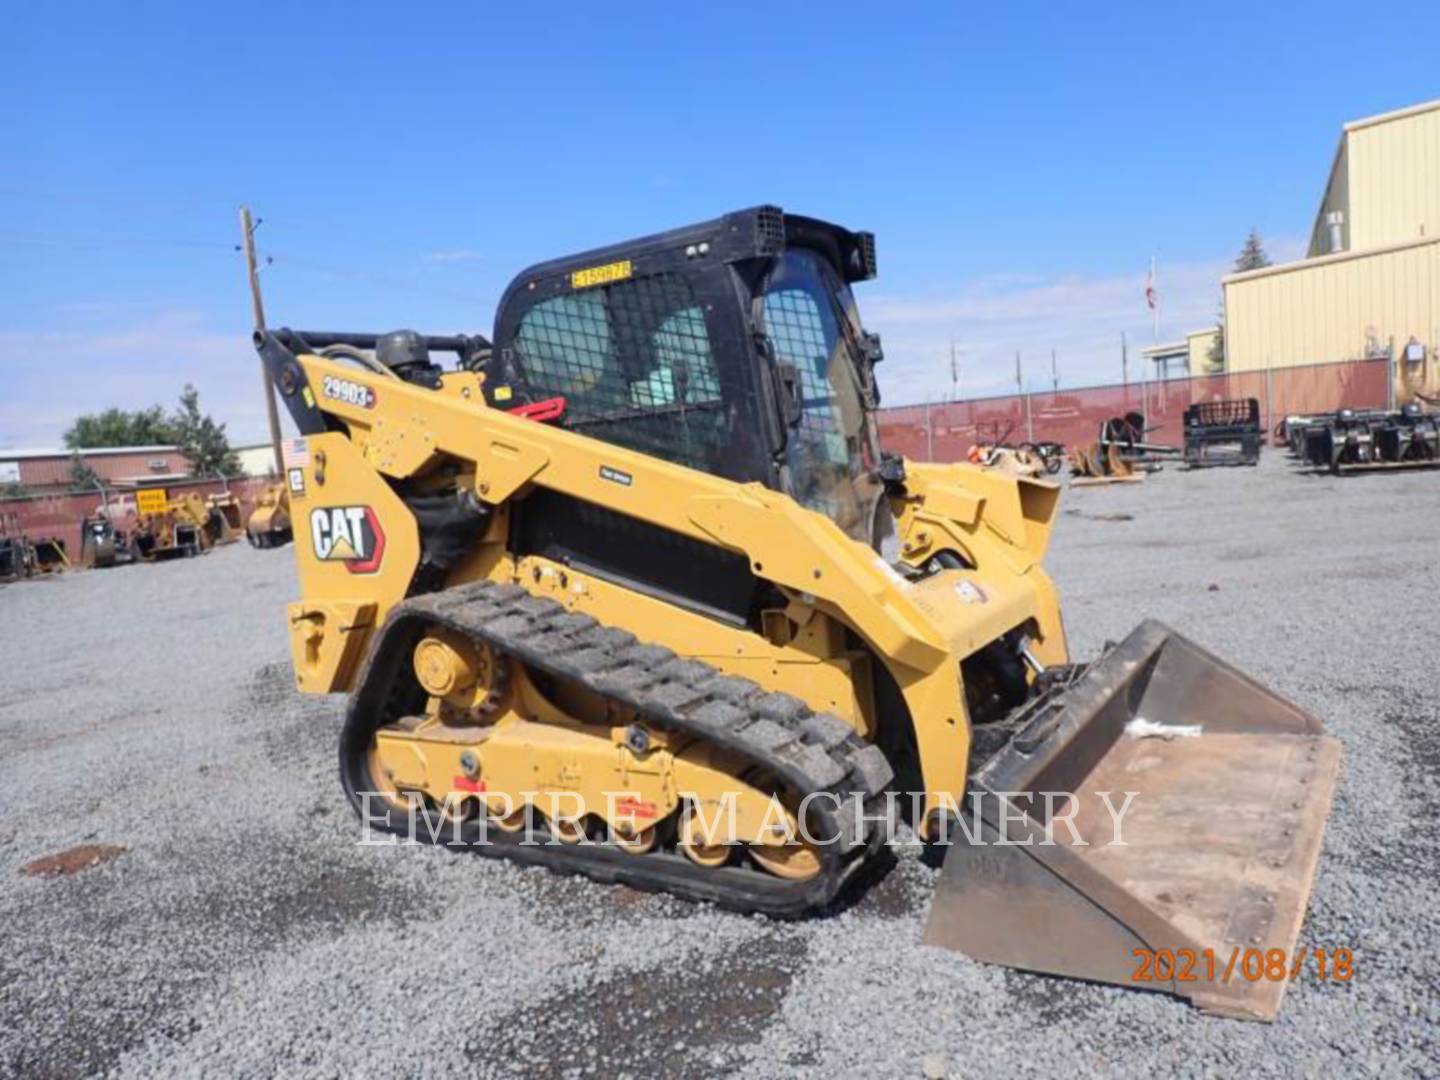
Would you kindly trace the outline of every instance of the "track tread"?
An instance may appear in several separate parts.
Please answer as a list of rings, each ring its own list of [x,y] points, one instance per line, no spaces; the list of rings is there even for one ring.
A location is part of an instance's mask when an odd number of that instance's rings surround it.
[[[703,661],[680,657],[664,646],[641,643],[628,631],[608,626],[516,585],[482,581],[406,600],[391,612],[361,675],[342,739],[341,770],[353,803],[357,797],[347,777],[347,754],[393,716],[384,715],[396,698],[392,682],[401,666],[397,650],[408,650],[416,628],[436,624],[475,637],[541,671],[578,682],[635,710],[644,722],[691,733],[744,756],[780,780],[795,795],[829,793],[811,804],[812,819],[824,835],[844,838],[841,844],[822,845],[823,873],[807,882],[784,881],[759,872],[660,865],[650,856],[615,861],[605,845],[525,848],[495,843],[479,850],[588,876],[783,917],[803,914],[829,902],[852,875],[883,848],[884,794],[893,777],[883,753],[837,716],[814,712],[797,696],[766,690],[750,680],[722,672]]]

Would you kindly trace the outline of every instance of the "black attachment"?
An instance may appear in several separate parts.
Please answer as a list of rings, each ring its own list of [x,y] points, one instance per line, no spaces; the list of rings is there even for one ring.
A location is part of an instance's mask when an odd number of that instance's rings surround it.
[[[318,331],[294,331],[282,328],[273,332],[274,336],[289,349],[300,351],[316,351],[332,345],[341,345],[378,351],[382,340],[395,337],[400,334],[413,335],[428,353],[443,352],[458,355],[461,368],[470,369],[488,359],[491,347],[490,341],[482,335],[421,335],[412,331],[396,331],[385,334]]]
[[[904,495],[906,475],[903,458],[891,452],[882,452],[876,473],[878,478],[883,484],[888,495]]]
[[[1189,468],[1218,464],[1238,464],[1253,465],[1259,462],[1262,429],[1258,399],[1252,398],[1198,402],[1189,405],[1184,416],[1184,457]]]
[[[442,369],[431,361],[430,354],[423,337],[413,330],[398,330],[379,336],[375,346],[375,356],[377,361],[389,368],[406,381],[433,389],[440,387]]]

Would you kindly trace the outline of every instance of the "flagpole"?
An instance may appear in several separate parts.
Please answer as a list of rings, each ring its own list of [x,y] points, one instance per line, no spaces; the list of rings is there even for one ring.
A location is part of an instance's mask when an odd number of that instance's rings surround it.
[[[1159,346],[1159,327],[1160,305],[1156,272],[1156,257],[1152,255],[1150,270],[1150,294],[1152,298],[1152,346]],[[1148,389],[1149,375],[1148,366],[1142,362],[1142,407],[1141,412],[1145,419],[1148,426]]]
[[[1159,345],[1159,339],[1160,303],[1158,289],[1158,283],[1156,275],[1156,258],[1152,255],[1150,274],[1151,285],[1154,299],[1152,307],[1152,345]]]

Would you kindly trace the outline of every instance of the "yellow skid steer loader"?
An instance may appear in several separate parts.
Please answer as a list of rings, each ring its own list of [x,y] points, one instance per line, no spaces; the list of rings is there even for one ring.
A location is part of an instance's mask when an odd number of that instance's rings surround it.
[[[284,443],[301,597],[288,609],[295,673],[301,691],[351,693],[340,749],[341,784],[368,825],[527,863],[780,917],[816,913],[885,857],[897,816],[929,842],[952,841],[926,939],[995,963],[1129,985],[1144,951],[1295,947],[1340,757],[1315,720],[1177,634],[1149,621],[1089,666],[1070,660],[1055,589],[1042,566],[1060,494],[1055,483],[967,465],[913,464],[882,452],[874,421],[879,339],[864,328],[850,286],[876,275],[873,236],[764,207],[525,269],[502,296],[492,337],[257,330],[256,347],[301,437]],[[1273,1017],[1284,983],[1147,981],[1230,1015]]]

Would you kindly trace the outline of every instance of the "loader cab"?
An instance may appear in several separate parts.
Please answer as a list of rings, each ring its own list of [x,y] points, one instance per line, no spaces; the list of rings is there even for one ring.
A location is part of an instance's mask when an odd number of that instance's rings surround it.
[[[486,384],[490,404],[503,409],[561,396],[567,404],[560,423],[578,433],[738,482],[761,482],[826,515],[855,538],[874,543],[882,489],[873,412],[877,401],[872,368],[880,358],[877,338],[864,332],[850,285],[876,274],[872,236],[761,206],[681,229],[541,264],[519,274],[501,300]]]

